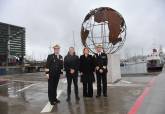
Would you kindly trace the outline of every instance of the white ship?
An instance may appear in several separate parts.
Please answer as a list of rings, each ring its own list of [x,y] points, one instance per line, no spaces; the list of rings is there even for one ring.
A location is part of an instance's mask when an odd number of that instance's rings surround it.
[[[153,52],[149,55],[147,57],[147,71],[150,72],[158,71],[162,71],[164,63],[160,56],[160,53],[156,50],[158,49],[153,49]]]

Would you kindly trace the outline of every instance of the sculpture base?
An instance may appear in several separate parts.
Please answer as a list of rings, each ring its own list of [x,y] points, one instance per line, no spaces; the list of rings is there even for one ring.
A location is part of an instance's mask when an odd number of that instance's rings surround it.
[[[107,81],[109,83],[114,83],[120,80],[121,80],[121,76],[120,61],[120,55],[118,54],[107,54],[108,58],[108,66]]]

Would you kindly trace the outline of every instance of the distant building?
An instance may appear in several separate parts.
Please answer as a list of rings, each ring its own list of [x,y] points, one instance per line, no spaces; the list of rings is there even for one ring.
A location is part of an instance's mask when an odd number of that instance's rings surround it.
[[[4,23],[0,22],[0,66],[8,65],[13,64],[18,64],[16,63],[22,64],[23,58],[24,60],[25,52],[25,29],[26,28],[17,26]]]

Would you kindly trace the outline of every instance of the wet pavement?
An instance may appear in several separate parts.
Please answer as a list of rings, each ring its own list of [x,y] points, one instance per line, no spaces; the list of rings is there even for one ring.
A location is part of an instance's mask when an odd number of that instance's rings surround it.
[[[106,98],[103,97],[99,98],[95,98],[96,92],[96,86],[94,83],[94,97],[92,98],[83,98],[82,95],[82,85],[83,84],[79,83],[79,90],[80,100],[79,102],[75,101],[75,97],[72,89],[72,96],[71,101],[70,103],[66,102],[66,98],[67,92],[66,94],[67,83],[65,78],[61,79],[58,88],[58,93],[59,98],[62,102],[54,107],[51,111],[45,114],[51,114],[49,113],[56,114],[101,114],[127,114],[131,107],[142,92],[147,83],[151,80],[154,75],[142,76],[142,74],[138,77],[139,76],[134,77],[132,76],[127,77],[127,76],[123,77],[121,81],[115,84],[108,84],[108,97]],[[47,93],[47,82],[45,78],[44,77],[44,73],[31,73],[27,74],[11,75],[0,77],[1,78],[10,80],[6,83],[0,86],[0,114],[40,114],[48,102]]]
[[[150,85],[150,90],[144,100],[143,103],[137,112],[137,114],[165,114],[165,107],[164,109],[165,103],[165,82],[164,84],[165,78],[165,71],[163,71],[159,76],[155,78],[155,79]]]

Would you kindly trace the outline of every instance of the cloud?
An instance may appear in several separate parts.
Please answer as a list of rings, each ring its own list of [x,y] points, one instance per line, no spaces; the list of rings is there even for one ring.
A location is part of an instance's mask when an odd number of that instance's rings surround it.
[[[161,44],[165,48],[165,44],[162,43],[165,42],[164,36],[165,30],[165,22],[164,24],[165,17],[164,13],[165,7],[165,2],[162,0],[140,0],[136,1],[130,0],[124,0],[120,1],[114,0],[103,1],[93,0],[57,0],[11,0],[0,0],[0,21],[26,27],[26,47],[27,55],[34,55],[37,59],[41,59],[45,58],[50,51],[50,45],[53,45],[53,43],[58,43],[62,46],[61,53],[65,55],[69,46],[73,46],[73,30],[75,38],[77,51],[81,54],[82,46],[80,40],[80,30],[81,24],[86,14],[92,9],[97,7],[106,6],[114,8],[122,14],[126,21],[127,27],[127,39],[124,46],[120,52],[123,57],[126,51],[132,54],[137,53],[141,53],[142,47],[145,54],[155,45]]]

